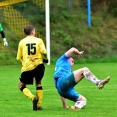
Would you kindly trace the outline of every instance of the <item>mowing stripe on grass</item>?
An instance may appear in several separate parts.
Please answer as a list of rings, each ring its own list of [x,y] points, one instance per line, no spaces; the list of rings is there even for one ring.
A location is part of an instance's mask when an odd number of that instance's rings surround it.
[[[95,86],[81,86],[83,87],[79,87],[79,89],[84,88],[93,87],[97,87]],[[117,86],[117,84],[111,84],[113,85],[109,85],[105,86],[108,88],[109,87]],[[55,89],[43,90],[46,91],[50,91],[57,90],[56,87]]]

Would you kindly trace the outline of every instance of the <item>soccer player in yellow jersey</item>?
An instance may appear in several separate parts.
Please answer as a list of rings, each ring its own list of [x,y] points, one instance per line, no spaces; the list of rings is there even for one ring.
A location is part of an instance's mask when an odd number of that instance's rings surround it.
[[[24,32],[27,36],[20,41],[18,46],[17,59],[19,61],[22,63],[21,76],[20,75],[18,86],[19,88],[23,93],[25,95],[30,99],[32,100],[33,104],[33,110],[42,110],[42,105],[43,91],[41,83],[41,81],[44,75],[45,67],[43,63],[44,62],[46,62],[47,64],[48,61],[46,49],[44,43],[42,39],[35,37],[35,28],[33,26],[29,25],[24,28]],[[31,91],[25,86],[29,84],[33,84],[33,80],[35,77],[36,91],[36,95],[38,96],[34,96],[31,92]]]

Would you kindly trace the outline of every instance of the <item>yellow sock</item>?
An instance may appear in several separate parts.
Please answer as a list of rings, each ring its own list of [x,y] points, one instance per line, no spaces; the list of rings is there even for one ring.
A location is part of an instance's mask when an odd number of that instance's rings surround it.
[[[42,89],[40,90],[36,90],[37,98],[38,96],[38,101],[37,106],[40,107],[42,106],[42,102],[43,94],[43,90]]]
[[[34,96],[28,88],[24,88],[22,92],[23,92],[23,94],[27,96],[27,97],[33,101],[35,96]]]

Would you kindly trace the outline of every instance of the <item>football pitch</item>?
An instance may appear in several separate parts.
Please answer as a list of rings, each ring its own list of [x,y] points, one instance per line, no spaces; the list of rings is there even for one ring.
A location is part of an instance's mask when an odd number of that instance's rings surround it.
[[[42,81],[43,88],[44,92],[43,99],[43,106],[44,110],[38,111],[33,111],[32,108],[32,103],[30,99],[29,99],[25,96],[23,94],[18,88],[17,84],[19,79],[21,66],[0,66],[0,117],[117,117],[117,67],[117,63],[93,63],[91,64],[78,64],[74,66],[73,70],[83,67],[88,67],[99,79],[103,79],[107,77],[107,76],[111,76],[111,79],[109,83],[101,90],[98,89],[93,83],[89,81],[84,78],[80,83],[75,86],[75,89],[81,94],[87,98],[87,105],[79,111],[77,111],[66,109],[63,108],[61,102],[60,97],[57,92],[55,88],[54,81],[53,82],[54,65],[45,65],[46,69],[44,77]],[[35,85],[28,85],[27,87],[31,90],[34,95],[35,93]],[[74,105],[74,102],[67,100],[67,105],[72,106],[70,105]]]

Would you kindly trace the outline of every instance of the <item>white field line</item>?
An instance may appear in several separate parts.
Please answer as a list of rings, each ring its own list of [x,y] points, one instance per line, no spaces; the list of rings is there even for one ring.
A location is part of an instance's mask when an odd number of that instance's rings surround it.
[[[82,86],[78,87],[79,89],[84,88],[93,87],[97,87],[95,85],[93,86]],[[117,88],[117,84],[113,84],[109,85],[109,84],[105,86],[107,87],[112,87],[116,86]],[[58,89],[55,88],[53,89],[48,89],[43,91],[56,91]],[[77,85],[76,86],[77,88]]]

